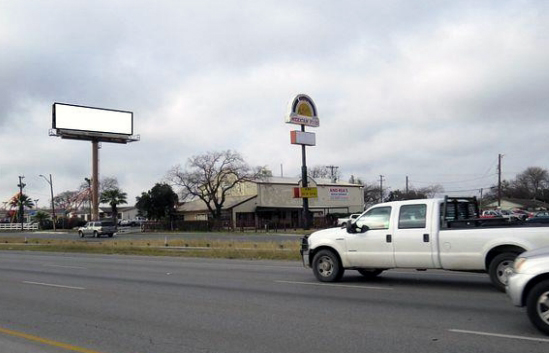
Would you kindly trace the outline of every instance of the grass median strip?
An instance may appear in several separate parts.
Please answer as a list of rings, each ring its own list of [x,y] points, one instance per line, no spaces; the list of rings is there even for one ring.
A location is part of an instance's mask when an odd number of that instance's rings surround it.
[[[0,250],[22,250],[39,251],[108,254],[119,254],[153,256],[173,256],[246,259],[300,260],[299,250],[300,244],[296,241],[274,242],[238,242],[218,240],[212,241],[207,239],[201,240],[167,239],[161,240],[127,240],[107,239],[103,240],[97,239],[90,240],[50,239],[31,239],[24,241],[20,238],[13,237],[0,240]]]

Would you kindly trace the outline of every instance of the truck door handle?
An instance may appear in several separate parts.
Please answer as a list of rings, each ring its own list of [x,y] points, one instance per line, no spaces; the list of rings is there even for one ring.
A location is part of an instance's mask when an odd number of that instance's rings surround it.
[[[429,242],[429,234],[423,234],[423,242]]]
[[[391,243],[392,241],[392,236],[391,234],[387,234],[386,237],[386,241],[387,243]]]

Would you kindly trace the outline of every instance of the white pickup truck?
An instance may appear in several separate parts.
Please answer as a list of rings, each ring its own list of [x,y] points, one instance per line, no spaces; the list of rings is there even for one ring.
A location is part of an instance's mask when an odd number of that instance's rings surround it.
[[[409,268],[421,270],[432,269],[478,272],[487,272],[494,285],[504,292],[507,279],[506,269],[512,266],[515,258],[522,252],[544,246],[549,246],[549,227],[529,227],[522,223],[512,224],[505,220],[479,218],[478,204],[474,198],[447,198],[441,199],[429,199],[389,202],[376,205],[370,208],[346,227],[328,229],[315,232],[303,238],[300,250],[304,266],[312,269],[315,276],[319,281],[328,282],[337,281],[341,279],[346,269],[356,270],[365,277],[372,278],[389,269],[400,268]]]

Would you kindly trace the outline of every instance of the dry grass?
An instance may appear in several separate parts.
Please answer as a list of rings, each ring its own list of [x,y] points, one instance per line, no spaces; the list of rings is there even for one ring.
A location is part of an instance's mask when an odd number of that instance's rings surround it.
[[[86,253],[115,254],[154,256],[177,256],[242,259],[300,260],[299,242],[289,241],[281,243],[269,242],[242,242],[174,239],[167,242],[163,240],[125,240],[121,241],[111,239],[88,241],[84,240],[30,239],[26,242],[14,237],[15,238],[1,238],[0,243],[0,250],[19,250]]]

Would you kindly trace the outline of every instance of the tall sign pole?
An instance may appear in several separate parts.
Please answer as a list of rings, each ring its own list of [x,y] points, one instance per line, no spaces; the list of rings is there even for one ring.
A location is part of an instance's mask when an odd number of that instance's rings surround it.
[[[304,229],[306,230],[310,229],[311,223],[312,223],[311,214],[309,210],[309,197],[303,197],[303,211]],[[303,188],[308,188],[308,178],[306,160],[306,145],[301,143],[302,155],[302,184]],[[305,133],[305,125],[301,125],[301,132]]]
[[[310,229],[312,222],[312,215],[309,209],[309,198],[315,197],[316,191],[308,187],[308,180],[306,160],[306,146],[314,146],[316,143],[314,133],[309,133],[305,131],[305,126],[315,127],[319,127],[319,120],[316,107],[314,103],[310,97],[304,94],[299,94],[290,101],[288,108],[288,112],[286,116],[286,123],[301,125],[301,130],[291,131],[291,143],[301,145],[302,155],[302,173],[301,177],[302,187],[297,194],[303,199],[303,207],[302,216],[304,229]]]

